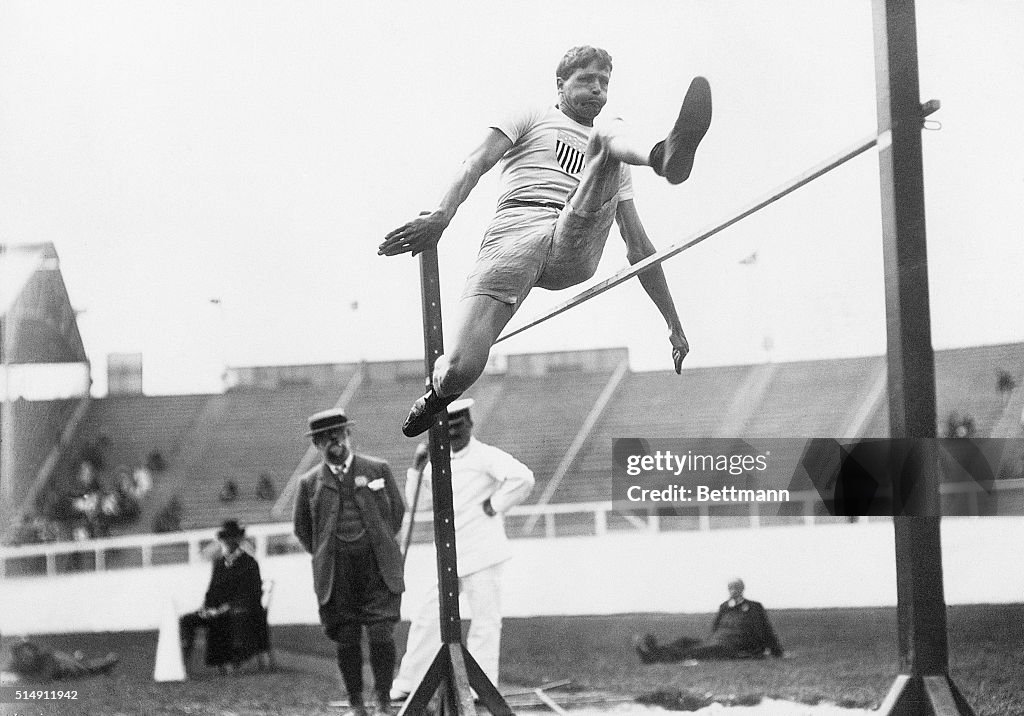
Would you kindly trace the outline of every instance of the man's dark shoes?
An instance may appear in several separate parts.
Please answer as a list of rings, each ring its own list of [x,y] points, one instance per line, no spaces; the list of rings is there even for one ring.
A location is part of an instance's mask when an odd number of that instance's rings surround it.
[[[657,143],[650,153],[650,165],[658,175],[665,177],[670,184],[680,184],[688,178],[692,169],[697,148],[709,128],[712,115],[712,103],[709,82],[703,77],[697,77],[692,80],[683,102],[675,124],[665,140]]]
[[[633,640],[633,644],[641,663],[647,664],[655,662],[654,655],[651,650],[651,645],[653,641],[653,636],[648,634],[643,637],[635,636]]]
[[[91,660],[88,664],[88,669],[94,673],[107,674],[120,662],[120,656],[114,653],[109,653],[104,657]]]
[[[415,437],[428,430],[433,420],[433,416],[445,409],[450,403],[459,398],[461,394],[456,394],[442,397],[437,395],[432,386],[429,391],[415,402],[402,428],[403,434],[408,437]]]

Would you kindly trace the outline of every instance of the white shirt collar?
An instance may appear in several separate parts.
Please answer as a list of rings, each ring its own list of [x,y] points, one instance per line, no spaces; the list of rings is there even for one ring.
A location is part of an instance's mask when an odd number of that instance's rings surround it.
[[[342,466],[338,466],[328,462],[326,464],[333,475],[338,476],[347,473],[350,469],[354,458],[354,454],[350,449],[347,458]]]
[[[451,454],[452,457],[461,457],[465,455],[474,445],[477,442],[475,437],[471,436],[465,447],[461,450],[457,451],[453,451]]]

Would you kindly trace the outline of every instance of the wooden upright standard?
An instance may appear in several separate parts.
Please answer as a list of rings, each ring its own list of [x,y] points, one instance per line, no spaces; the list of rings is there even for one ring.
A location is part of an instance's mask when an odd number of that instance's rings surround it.
[[[894,438],[908,438],[914,455],[903,475],[905,500],[894,518],[900,665],[900,672],[879,712],[896,716],[943,716],[974,713],[949,676],[946,613],[943,588],[937,455],[935,451],[936,409],[933,350],[931,343],[923,181],[922,141],[923,117],[932,108],[920,106],[914,0],[873,0],[880,173],[886,303],[890,434]]]
[[[412,692],[399,712],[399,716],[425,714],[430,701],[437,695],[441,714],[450,715],[477,714],[472,691],[476,692],[481,702],[496,716],[512,716],[513,712],[463,644],[459,602],[459,584],[451,477],[450,448],[446,412],[442,411],[434,420],[429,433],[435,542],[437,561],[441,647],[419,685]],[[436,247],[420,253],[420,263],[426,380],[429,387],[436,359],[443,353],[443,343],[438,262]]]

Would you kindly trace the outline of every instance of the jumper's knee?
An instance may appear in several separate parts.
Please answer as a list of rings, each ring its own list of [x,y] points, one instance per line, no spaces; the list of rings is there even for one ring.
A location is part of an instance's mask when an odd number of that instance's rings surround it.
[[[471,349],[467,350],[457,348],[449,354],[439,357],[435,364],[434,375],[434,389],[439,394],[445,396],[464,392],[479,378],[485,368],[488,356],[488,350]]]

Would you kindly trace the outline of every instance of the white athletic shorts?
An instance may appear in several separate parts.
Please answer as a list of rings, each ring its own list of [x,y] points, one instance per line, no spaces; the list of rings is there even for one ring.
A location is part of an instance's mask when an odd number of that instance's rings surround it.
[[[510,305],[516,310],[534,286],[552,290],[563,289],[586,281],[594,275],[616,213],[617,199],[613,198],[596,212],[581,212],[570,206],[560,211],[552,207],[529,206],[508,208],[498,211],[484,235],[474,267],[467,279],[462,298],[485,294]]]

